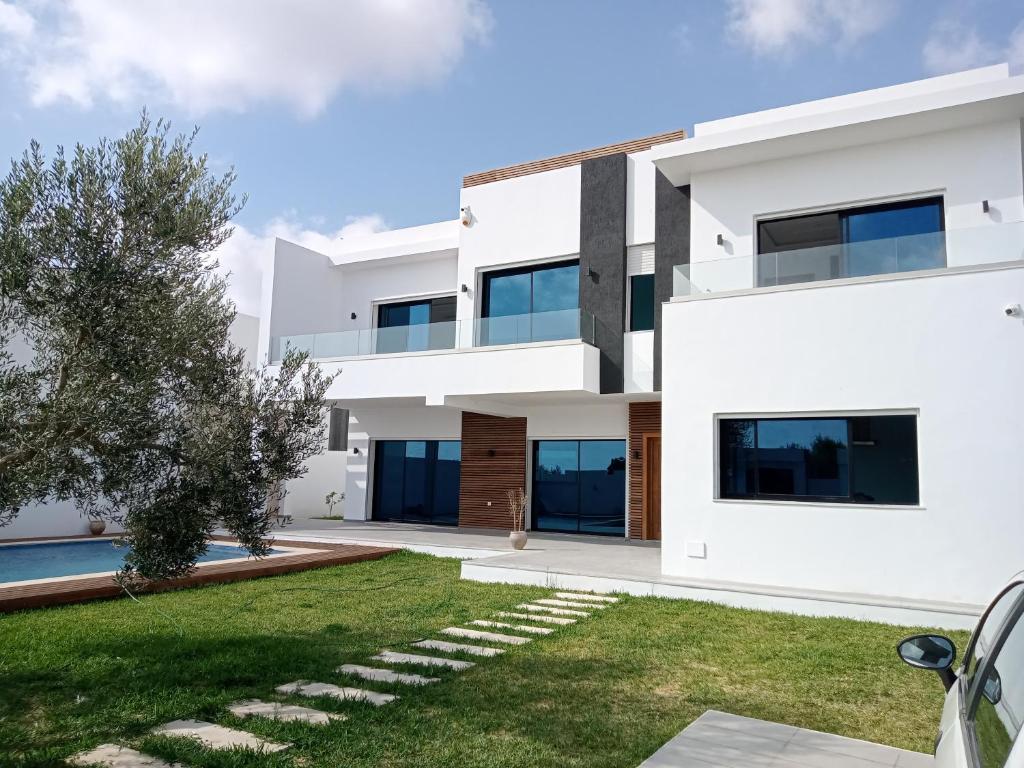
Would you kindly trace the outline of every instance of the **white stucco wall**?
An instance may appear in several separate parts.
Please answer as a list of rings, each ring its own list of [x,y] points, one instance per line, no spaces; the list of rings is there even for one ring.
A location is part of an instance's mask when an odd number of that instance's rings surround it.
[[[702,268],[698,263],[693,267],[694,283],[714,291],[752,287],[756,219],[801,212],[877,202],[891,199],[942,194],[945,204],[945,225],[948,231],[1024,221],[1024,181],[1022,177],[1021,122],[1009,121],[950,131],[695,174],[692,179],[692,225],[691,258],[694,263],[733,258],[732,262]],[[962,246],[975,238],[948,237],[948,266],[998,260],[983,249]],[[982,211],[982,200],[990,201],[990,214]],[[722,233],[726,244],[717,246],[716,237]]]
[[[1005,305],[1024,302],[1024,268],[943,274],[674,302],[664,305],[663,474],[663,572],[674,576],[778,586],[982,604],[1015,572],[1024,568],[1024,475],[1021,471],[1021,435],[1024,430],[1024,321],[1004,315]],[[851,413],[892,409],[918,411],[920,507],[716,500],[716,416]],[[706,559],[686,557],[687,542],[706,543]]]

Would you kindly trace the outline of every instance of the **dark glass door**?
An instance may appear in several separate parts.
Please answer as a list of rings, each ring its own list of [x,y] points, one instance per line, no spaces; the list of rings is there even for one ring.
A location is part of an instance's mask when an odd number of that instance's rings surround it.
[[[579,334],[579,263],[574,261],[495,271],[484,274],[481,329],[479,343],[485,345],[510,344],[576,338]]]
[[[375,332],[374,352],[378,354],[408,352],[455,348],[455,323],[456,297],[449,296],[422,300],[378,305],[378,320]]]
[[[534,442],[533,465],[533,529],[541,531],[565,532],[623,536],[625,532],[625,515],[626,445],[624,440],[543,440]]]
[[[461,441],[423,441],[384,440],[376,442],[374,470],[373,520],[448,525],[457,525],[461,459]]]

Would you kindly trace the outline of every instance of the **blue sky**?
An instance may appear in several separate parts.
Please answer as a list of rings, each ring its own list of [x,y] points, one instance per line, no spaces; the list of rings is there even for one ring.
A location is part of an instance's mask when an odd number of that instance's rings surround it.
[[[694,122],[914,79],[1008,59],[1016,72],[1024,70],[1024,5],[1010,1],[820,0],[630,0],[355,0],[294,3],[180,0],[0,0],[0,155],[16,155],[35,137],[46,147],[121,133],[134,123],[142,106],[184,128],[200,125],[200,146],[219,168],[234,164],[249,200],[223,258],[235,274],[240,306],[251,312],[257,276],[253,257],[276,233],[319,246],[342,234],[426,223],[457,216],[460,179],[466,173],[679,128],[691,128]]]

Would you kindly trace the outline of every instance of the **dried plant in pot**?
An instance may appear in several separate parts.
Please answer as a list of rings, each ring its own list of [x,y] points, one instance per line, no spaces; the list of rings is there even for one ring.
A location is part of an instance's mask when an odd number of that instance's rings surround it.
[[[90,515],[88,527],[91,534],[94,535],[100,535],[104,533],[106,526],[106,521],[100,517],[96,516]]]
[[[509,511],[512,521],[512,528],[509,539],[514,549],[521,550],[527,545],[527,534],[525,530],[525,518],[527,502],[527,497],[521,488],[507,490]]]

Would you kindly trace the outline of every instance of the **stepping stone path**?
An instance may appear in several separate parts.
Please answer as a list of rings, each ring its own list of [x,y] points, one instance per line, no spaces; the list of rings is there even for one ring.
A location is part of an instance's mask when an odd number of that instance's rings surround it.
[[[380,707],[397,699],[397,695],[376,692],[357,688],[343,687],[331,684],[315,682],[298,681],[280,686],[275,689],[278,693],[292,694],[310,697],[324,696],[342,700],[366,702]]]
[[[408,664],[426,666],[445,667],[460,671],[473,667],[474,662],[463,661],[445,658],[397,652],[384,649],[377,656],[371,657],[375,660],[398,664]]]
[[[510,629],[529,634],[546,635],[554,633],[554,629],[543,627],[539,627],[523,625],[516,625],[500,622],[485,620],[473,620],[468,623],[475,626]]]
[[[619,598],[596,594],[559,591],[553,597],[517,605],[515,611],[495,612],[496,618],[526,621],[533,624],[515,624],[487,619],[478,619],[468,622],[471,626],[505,630],[536,636],[546,636],[591,615],[588,611],[611,607]],[[247,732],[197,720],[177,720],[154,729],[154,734],[189,738],[215,750],[247,749],[265,752],[278,752],[289,748],[291,744],[269,741]],[[236,702],[227,709],[239,718],[262,717],[278,721],[296,721],[319,725],[346,719],[345,715],[284,703],[254,699]],[[120,745],[104,744],[89,751],[75,754],[67,762],[77,766],[100,765],[106,768],[184,768]],[[323,697],[382,706],[398,700],[398,695],[322,682],[297,681],[276,687],[279,694],[312,697]],[[365,681],[420,686],[440,682],[441,678],[358,664],[345,664],[334,670],[337,674],[360,678]],[[440,656],[431,656],[383,649],[371,660],[390,665],[414,665],[462,671],[475,667],[476,662]],[[490,658],[505,653],[507,648],[461,643],[430,638],[410,643],[411,647],[440,653],[461,654]],[[443,635],[505,645],[521,646],[537,638],[508,633],[457,627],[447,627],[439,631]]]
[[[470,655],[489,657],[497,656],[505,652],[505,649],[499,648],[481,646],[429,639],[412,643],[413,647],[430,650],[453,653],[463,653]]]
[[[221,750],[244,748],[266,752],[278,752],[286,749],[291,745],[264,740],[250,733],[199,720],[176,720],[154,729],[152,734],[188,738],[199,742],[210,749]]]
[[[446,635],[465,638],[512,645],[523,645],[532,641],[532,638],[478,630],[456,627],[448,627],[441,630],[441,633]]]
[[[241,718],[257,716],[279,721],[300,721],[315,724],[326,724],[334,720],[342,720],[346,719],[345,715],[323,712],[318,710],[296,705],[291,705],[278,702],[266,702],[254,699],[234,703],[228,708],[231,713]]]
[[[336,669],[338,673],[356,676],[369,681],[374,681],[415,685],[424,685],[439,682],[440,678],[427,677],[416,674],[395,672],[391,670],[351,664],[346,664]]]
[[[101,765],[110,768],[182,768],[179,763],[172,764],[155,757],[149,756],[132,749],[112,744],[103,744],[90,751],[79,753],[68,759],[69,764],[82,766]]]
[[[576,623],[576,619],[560,617],[539,615],[534,615],[512,612],[497,612],[496,615],[503,618],[513,618],[563,626],[570,625]]]

